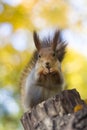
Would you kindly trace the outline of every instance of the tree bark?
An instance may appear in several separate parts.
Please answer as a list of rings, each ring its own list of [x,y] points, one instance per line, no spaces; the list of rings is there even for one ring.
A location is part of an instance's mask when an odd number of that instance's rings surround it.
[[[43,102],[32,108],[31,112],[28,111],[22,116],[21,121],[25,130],[87,130],[87,109],[86,105],[82,99],[81,98],[78,92],[74,89],[72,90],[65,90],[63,91],[59,94]],[[75,113],[74,110],[75,106],[79,104],[81,104],[83,107],[84,105],[83,109]]]

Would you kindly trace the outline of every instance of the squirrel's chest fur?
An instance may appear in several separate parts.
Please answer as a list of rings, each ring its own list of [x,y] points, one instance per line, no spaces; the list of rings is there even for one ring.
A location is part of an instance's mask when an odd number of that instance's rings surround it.
[[[61,74],[57,73],[55,74],[50,74],[44,75],[40,75],[40,77],[37,83],[39,85],[44,88],[49,89],[49,91],[53,90],[51,91],[57,91],[58,88],[58,91],[61,87],[63,83],[63,77],[59,75]]]
[[[25,100],[25,106],[27,103],[27,105],[32,107],[32,106],[37,104],[44,100],[48,99],[49,98],[62,91],[64,86],[64,81],[63,77],[61,73],[57,74],[50,75],[52,74],[44,75],[40,75],[39,80],[37,79],[35,79],[35,68],[33,68],[31,72],[28,76],[26,80],[25,91],[26,94],[24,95],[26,95]]]
[[[48,91],[49,92],[53,91],[52,92],[54,93],[62,90],[63,89],[64,79],[62,74],[61,73],[61,72],[55,74],[39,75],[39,79],[37,75],[36,77],[38,78],[35,78],[35,68],[33,68],[31,72],[27,78],[26,81],[26,88],[29,92],[29,89],[34,88],[34,89],[38,89],[39,91],[39,89]]]

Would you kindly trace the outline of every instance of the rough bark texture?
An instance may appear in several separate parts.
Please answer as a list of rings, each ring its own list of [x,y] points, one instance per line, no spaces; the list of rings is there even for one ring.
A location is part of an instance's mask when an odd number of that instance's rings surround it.
[[[87,105],[85,105],[82,110],[79,111],[73,114],[72,117],[69,122],[66,126],[64,130],[87,130]]]
[[[87,108],[83,100],[81,100],[79,93],[74,89],[72,90],[65,90],[59,94],[39,104],[33,108],[32,108],[31,112],[27,112],[22,116],[21,121],[25,130],[87,130]],[[73,111],[75,106],[79,104],[81,104],[85,107],[83,109],[75,113]]]

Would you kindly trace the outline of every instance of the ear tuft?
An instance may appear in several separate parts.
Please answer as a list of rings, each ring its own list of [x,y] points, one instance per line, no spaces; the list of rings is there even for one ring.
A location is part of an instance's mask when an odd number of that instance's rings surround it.
[[[53,38],[52,49],[55,50],[56,50],[57,44],[61,41],[60,37],[61,38],[60,34],[60,30],[56,30]]]
[[[39,38],[39,37],[36,31],[33,32],[33,37],[35,45],[38,51],[41,49],[41,44]]]

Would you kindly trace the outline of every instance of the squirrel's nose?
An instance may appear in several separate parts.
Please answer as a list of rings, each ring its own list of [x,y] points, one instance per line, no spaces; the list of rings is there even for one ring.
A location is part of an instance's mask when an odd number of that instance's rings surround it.
[[[48,62],[45,63],[46,67],[46,68],[50,68],[50,63]]]

